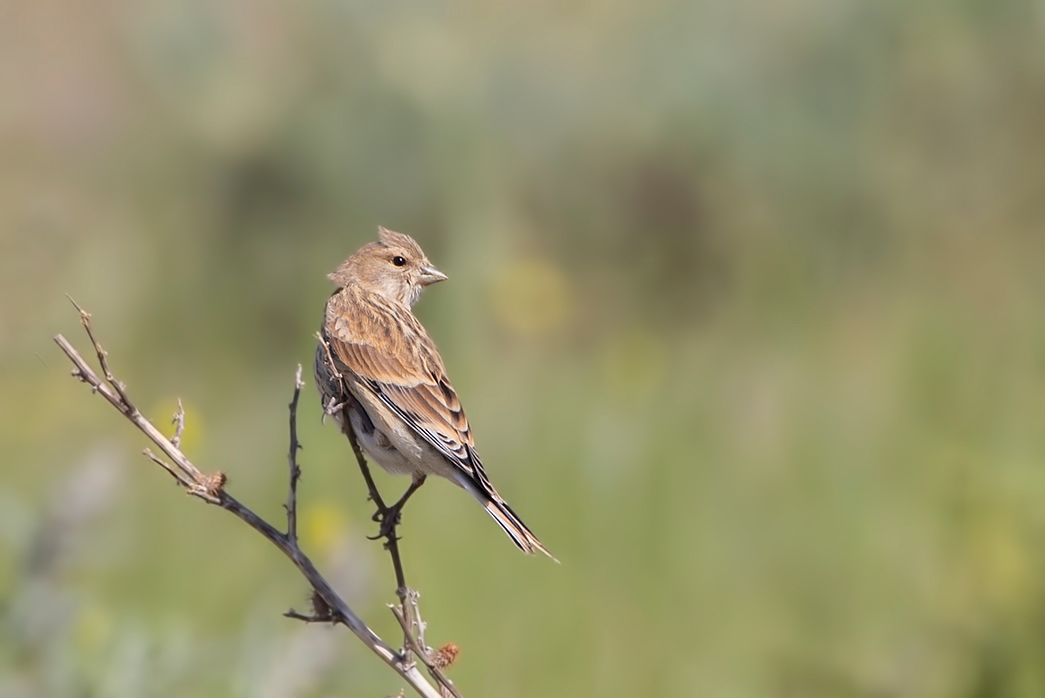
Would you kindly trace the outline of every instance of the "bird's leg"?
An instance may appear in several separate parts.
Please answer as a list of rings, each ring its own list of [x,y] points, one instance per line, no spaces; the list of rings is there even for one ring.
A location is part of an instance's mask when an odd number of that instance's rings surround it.
[[[402,508],[413,493],[417,491],[426,481],[426,474],[418,474],[415,475],[411,484],[401,497],[391,508],[394,510],[401,510]]]
[[[393,505],[385,507],[379,507],[373,518],[381,524],[379,534],[371,539],[387,538],[387,539],[395,537],[395,528],[401,521],[401,511],[407,501],[424,483],[427,475],[417,474],[406,491]]]

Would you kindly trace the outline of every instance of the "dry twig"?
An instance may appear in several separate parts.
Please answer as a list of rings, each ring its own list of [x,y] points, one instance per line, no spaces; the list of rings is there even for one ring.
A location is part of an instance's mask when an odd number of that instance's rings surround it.
[[[428,660],[427,655],[418,652],[419,647],[408,632],[408,650],[397,651],[381,639],[362,621],[329,584],[299,546],[297,538],[297,508],[296,495],[300,472],[296,457],[300,445],[297,440],[296,411],[303,382],[299,365],[290,410],[289,484],[287,502],[287,532],[283,533],[235,499],[225,490],[226,478],[222,472],[203,474],[179,448],[184,425],[184,411],[180,405],[174,420],[176,427],[174,437],[169,440],[136,408],[126,392],[126,386],[115,377],[108,364],[107,355],[94,334],[88,313],[73,301],[97,358],[104,378],[99,377],[67,339],[59,333],[54,340],[74,365],[72,376],[91,386],[92,392],[100,394],[154,443],[171,462],[165,460],[148,449],[143,452],[151,460],[165,469],[187,493],[232,513],[263,536],[291,560],[312,587],[313,615],[306,616],[291,610],[285,616],[309,622],[342,623],[424,698],[440,698],[445,694],[461,697],[450,681],[440,676],[441,671]],[[423,676],[410,657],[410,650],[422,657],[430,672],[440,685],[436,687]],[[364,467],[362,456],[353,440],[353,447]]]
[[[175,433],[171,440],[172,444],[177,448],[181,448],[181,440],[184,432],[185,422],[185,411],[180,397],[177,401],[178,408],[171,422],[175,425]]]
[[[448,690],[443,692],[460,698],[453,687],[452,683],[441,669],[452,663],[453,659],[448,660],[445,656],[435,652],[425,644],[424,639],[425,623],[421,620],[418,604],[419,593],[409,589],[403,606],[389,606],[404,632],[405,640],[410,650],[422,660],[429,672],[441,687]],[[452,653],[456,659],[457,650],[456,646],[452,646],[454,649]]]

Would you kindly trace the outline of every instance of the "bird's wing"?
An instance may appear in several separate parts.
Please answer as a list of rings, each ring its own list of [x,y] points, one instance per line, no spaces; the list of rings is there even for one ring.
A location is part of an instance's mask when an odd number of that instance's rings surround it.
[[[474,449],[474,443],[464,411],[448,378],[438,351],[420,323],[406,308],[376,296],[358,296],[344,290],[331,298],[324,328],[332,358],[339,372],[350,372],[361,386],[370,392],[399,417],[417,434],[484,489],[492,490]]]

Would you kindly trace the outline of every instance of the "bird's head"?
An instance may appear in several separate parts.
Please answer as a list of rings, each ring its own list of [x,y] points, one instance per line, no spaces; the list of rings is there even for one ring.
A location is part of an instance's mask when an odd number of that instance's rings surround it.
[[[410,236],[379,227],[379,241],[366,244],[342,263],[329,277],[341,288],[355,284],[367,290],[410,307],[418,300],[424,287],[448,278],[431,264],[416,241]]]

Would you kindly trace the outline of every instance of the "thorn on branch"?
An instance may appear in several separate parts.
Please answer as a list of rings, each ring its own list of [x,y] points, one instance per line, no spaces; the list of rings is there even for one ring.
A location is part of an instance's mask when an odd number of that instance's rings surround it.
[[[323,622],[327,622],[327,620],[319,618],[313,615],[305,615],[298,612],[293,609],[290,609],[283,614],[284,617],[302,621],[306,623]]]
[[[283,614],[286,617],[302,621],[308,623],[335,623],[339,621],[333,610],[318,591],[313,590],[310,600],[312,611],[311,615],[305,615],[297,612],[292,609]]]
[[[84,310],[68,293],[65,294],[67,298],[76,309],[78,312],[82,322],[85,318],[88,319],[92,316]]]
[[[170,442],[176,447],[180,449],[180,445],[185,426],[185,411],[181,400],[179,397],[177,401],[178,406],[171,423],[175,425],[175,432]]]

